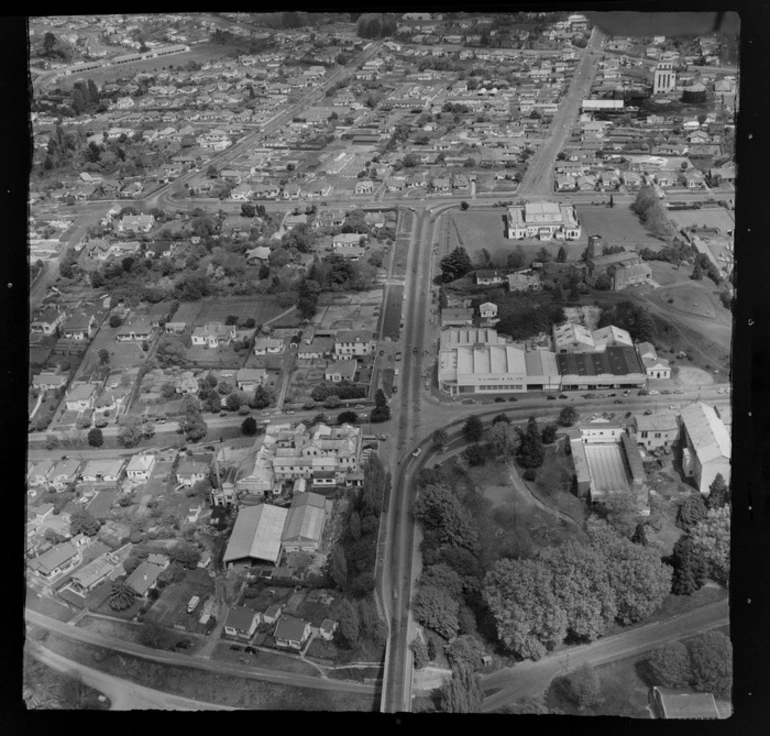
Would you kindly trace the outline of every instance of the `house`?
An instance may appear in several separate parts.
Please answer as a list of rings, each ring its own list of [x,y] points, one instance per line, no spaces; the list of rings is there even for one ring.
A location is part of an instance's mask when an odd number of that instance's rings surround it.
[[[660,379],[667,380],[671,378],[671,368],[667,360],[658,358],[657,353],[653,345],[648,342],[640,342],[636,347],[643,364],[644,364],[648,379]]]
[[[475,272],[476,285],[495,285],[505,283],[506,276],[503,272],[496,270],[479,270]]]
[[[96,331],[96,319],[93,314],[79,313],[69,318],[62,324],[61,331],[62,337],[73,340],[87,340],[93,337]]]
[[[334,346],[335,342],[333,338],[323,338],[319,337],[313,339],[309,345],[298,347],[298,358],[304,360],[316,360],[331,354],[334,350]]]
[[[148,560],[143,562],[126,578],[125,583],[138,597],[145,598],[151,589],[156,586],[158,578],[163,571],[163,567],[152,563]]]
[[[265,246],[257,246],[246,251],[245,255],[247,263],[252,265],[259,262],[265,262],[268,260],[270,253],[269,247]]]
[[[361,244],[361,241],[366,239],[366,235],[355,233],[339,233],[339,234],[332,236],[332,248],[335,249],[348,246],[357,246]]]
[[[66,541],[51,548],[41,555],[30,560],[28,564],[29,571],[34,575],[50,582],[69,572],[79,564],[82,558],[78,546],[71,541]]]
[[[284,199],[298,199],[300,194],[301,189],[299,185],[295,183],[289,183],[284,186],[282,195]]]
[[[294,214],[287,212],[283,219],[282,226],[285,230],[290,230],[299,225],[307,225],[308,221],[308,216],[304,213]]]
[[[225,620],[224,629],[224,635],[245,640],[250,640],[257,628],[259,621],[259,614],[246,607],[240,606],[230,609]]]
[[[507,275],[509,291],[538,291],[541,287],[541,281],[539,273],[532,271],[522,271]]]
[[[497,317],[498,312],[498,308],[496,304],[491,302],[486,302],[479,305],[479,311],[481,319],[493,319]]]
[[[715,719],[720,718],[719,712],[713,694],[678,690],[656,686],[651,689],[650,697],[652,708],[658,718],[667,719]]]
[[[255,390],[257,386],[264,385],[267,380],[267,373],[265,369],[260,368],[258,369],[239,369],[236,373],[236,382],[237,388],[241,391],[251,392]]]
[[[146,341],[150,339],[152,334],[152,328],[148,320],[143,318],[139,318],[128,322],[120,326],[117,330],[115,336],[116,341],[122,342],[135,341]]]
[[[119,232],[134,231],[149,232],[155,222],[154,216],[148,214],[132,215],[126,214],[117,222],[117,228]]]
[[[275,338],[264,337],[260,337],[255,340],[254,351],[254,355],[279,354],[285,350],[285,344],[283,340]]]
[[[647,415],[635,416],[633,422],[636,432],[636,442],[647,449],[667,448],[679,438],[680,428],[676,415],[671,412],[660,412]]]
[[[262,615],[263,622],[269,624],[273,624],[277,622],[281,615],[283,608],[282,604],[274,604],[266,609],[266,611]]]
[[[85,596],[110,576],[113,571],[117,567],[118,561],[112,553],[107,553],[96,558],[76,571],[71,578],[70,585],[71,589],[78,594]]]
[[[191,460],[183,460],[177,468],[176,476],[178,484],[188,487],[192,487],[196,483],[204,480],[209,477],[209,465],[203,462]]]
[[[335,361],[325,369],[325,380],[338,383],[344,380],[350,381],[354,381],[358,368],[358,363],[356,360],[344,359],[340,359]]]
[[[596,352],[601,352],[605,351],[607,347],[624,346],[632,346],[633,342],[629,332],[613,325],[608,326],[594,330],[591,334]]]
[[[236,336],[236,330],[235,325],[225,325],[221,322],[217,321],[207,323],[204,327],[195,327],[191,336],[191,341],[193,346],[204,346],[212,349],[216,348],[221,344],[229,344]]]
[[[34,375],[32,385],[34,389],[44,391],[55,390],[66,386],[68,379],[67,375],[43,372],[39,374]]]
[[[473,324],[473,308],[445,308],[441,310],[441,328],[455,326],[457,327],[470,326]]]
[[[197,394],[200,388],[198,381],[195,376],[191,371],[183,371],[177,378],[175,382],[175,389],[176,393],[190,395]]]
[[[81,473],[81,479],[85,482],[95,483],[100,482],[110,483],[117,482],[121,476],[125,461],[119,458],[117,459],[110,459],[88,460]]]
[[[336,629],[338,624],[337,622],[327,618],[328,619],[324,619],[319,628],[319,636],[326,641],[330,641],[333,637],[334,632]]]
[[[320,545],[326,520],[326,498],[310,491],[296,495],[292,500],[282,537],[282,547],[284,552],[316,552]],[[352,361],[342,361],[348,363]]]
[[[357,357],[374,354],[376,345],[372,332],[361,330],[344,330],[337,333],[334,340],[334,353],[337,358],[344,358]]]
[[[81,462],[74,458],[72,459],[63,459],[56,463],[49,475],[49,482],[59,491],[63,490],[68,486],[72,486],[76,483]]]
[[[37,311],[30,322],[30,331],[48,336],[55,334],[59,325],[63,324],[66,318],[66,312],[50,307],[45,309]]]
[[[165,330],[166,334],[173,334],[178,335],[182,334],[186,330],[187,322],[175,321],[173,322],[167,322],[165,325]]]
[[[126,467],[126,474],[129,480],[133,482],[141,482],[149,480],[155,461],[155,456],[150,454],[137,454],[130,459]]]
[[[250,184],[241,184],[233,188],[230,192],[230,198],[234,200],[243,201],[247,201],[251,197],[253,192],[252,188]]]
[[[274,636],[277,646],[291,648],[297,650],[301,650],[311,632],[311,624],[306,620],[284,615],[279,619],[274,632]]]
[[[717,474],[721,474],[726,483],[730,483],[731,438],[721,419],[717,415],[713,407],[701,402],[696,402],[685,407],[681,412],[681,427],[682,465],[685,476],[692,478],[701,494],[706,495]]]
[[[77,412],[79,413],[93,408],[96,397],[99,388],[95,384],[85,383],[76,383],[71,386],[65,398],[65,403],[67,411]]]
[[[374,185],[372,179],[365,178],[358,180],[356,184],[355,183],[354,193],[358,195],[369,194],[373,192]]]

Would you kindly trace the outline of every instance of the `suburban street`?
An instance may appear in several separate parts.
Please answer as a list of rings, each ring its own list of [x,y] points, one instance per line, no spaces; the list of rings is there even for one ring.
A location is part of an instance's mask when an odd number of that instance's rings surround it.
[[[575,669],[586,663],[596,666],[642,653],[668,641],[695,634],[729,624],[729,602],[725,599],[687,613],[647,625],[579,647],[573,647],[535,662],[529,660],[481,678],[482,688],[488,694],[483,703],[482,712],[492,712],[525,696],[537,696],[542,694],[554,677]]]
[[[193,667],[215,673],[227,674],[281,684],[327,690],[362,693],[375,693],[378,689],[375,685],[303,675],[295,673],[217,661],[196,656],[166,651],[161,651],[130,642],[103,636],[56,620],[26,608],[25,615],[27,622],[45,628],[69,639],[95,645],[118,652],[135,655],[155,662],[172,665]]]

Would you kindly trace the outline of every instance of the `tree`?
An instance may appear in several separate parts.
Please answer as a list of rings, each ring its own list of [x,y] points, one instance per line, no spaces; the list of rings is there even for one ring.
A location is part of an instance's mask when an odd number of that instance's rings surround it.
[[[84,509],[79,509],[71,514],[70,527],[70,533],[74,536],[81,533],[86,536],[91,537],[95,537],[101,527],[101,523],[87,511]]]
[[[705,581],[708,574],[708,562],[695,552],[692,538],[688,535],[684,535],[678,539],[674,545],[671,561],[674,570],[672,578],[672,594],[677,595],[690,595],[700,589]]]
[[[694,689],[703,692],[710,692],[719,698],[729,697],[732,690],[733,648],[730,639],[720,631],[709,631],[694,637],[688,644],[692,670],[692,678],[691,683]]]
[[[189,442],[196,442],[204,438],[207,432],[207,424],[203,419],[196,404],[188,403],[185,409],[185,414],[179,421],[179,428]]]
[[[691,277],[691,279],[696,280],[702,280],[704,275],[703,270],[700,263],[696,261]]]
[[[241,424],[241,430],[243,435],[248,436],[253,436],[257,434],[258,428],[257,422],[255,418],[249,415]]]
[[[233,391],[228,394],[225,400],[225,405],[228,411],[237,411],[245,401],[245,397],[241,392],[237,391]]]
[[[690,533],[692,540],[694,554],[707,561],[709,568],[709,575],[716,581],[724,585],[729,584],[730,570],[730,538],[731,512],[728,506],[709,510],[705,518],[691,528]]]
[[[344,592],[347,587],[347,579],[348,569],[344,549],[338,541],[333,547],[329,559],[329,575],[337,587]]]
[[[241,216],[244,217],[251,218],[255,217],[256,213],[255,206],[248,202],[244,202],[241,206]]]
[[[443,451],[448,442],[448,435],[446,431],[442,428],[437,428],[432,434],[432,442],[439,452]]]
[[[462,210],[468,210],[469,208],[469,203],[466,201],[462,201],[460,205]]]
[[[123,581],[113,583],[109,597],[109,605],[114,610],[120,611],[128,609],[135,602],[135,592]]]
[[[471,414],[466,420],[463,426],[462,431],[463,435],[467,441],[476,443],[481,440],[483,433],[483,424],[481,419],[477,416]]]
[[[180,367],[186,367],[187,363],[186,348],[180,339],[169,335],[164,335],[159,339],[155,353],[155,358],[160,368],[167,368],[175,366]]]
[[[88,705],[88,701],[91,696],[92,692],[91,688],[83,682],[82,677],[78,671],[64,676],[59,686],[59,698],[62,708],[68,710],[79,710],[86,709]]]
[[[459,599],[462,593],[463,587],[463,581],[460,575],[451,567],[445,563],[439,563],[430,565],[424,568],[420,578],[420,585],[429,585],[446,591],[453,597]]]
[[[470,444],[464,451],[462,456],[466,463],[471,467],[476,467],[484,465],[486,461],[486,454],[483,448],[478,444]]]
[[[379,388],[376,393],[375,398],[375,407],[386,407],[388,404],[387,398],[382,388]]]
[[[707,497],[706,502],[708,509],[723,508],[730,500],[729,489],[721,473],[717,473],[712,483],[709,487],[709,494]]]
[[[612,283],[610,277],[607,273],[601,273],[597,278],[594,284],[594,288],[598,290],[605,291],[612,289]]]
[[[545,453],[540,433],[537,426],[536,419],[532,415],[528,421],[527,427],[525,431],[522,435],[518,450],[518,462],[525,468],[536,468],[543,464]]]
[[[507,255],[506,262],[507,267],[513,269],[519,269],[523,267],[525,263],[525,254],[522,246],[518,245],[513,252]]]
[[[604,506],[607,522],[622,536],[630,539],[634,533],[639,522],[640,524],[640,511],[637,502],[631,493],[619,493],[617,494],[610,494],[605,501]]]
[[[357,510],[353,509],[349,516],[349,527],[350,533],[352,537],[356,541],[360,539],[361,535],[361,523],[360,516]]]
[[[516,431],[510,424],[510,420],[505,416],[505,420],[496,421],[496,417],[489,432],[490,442],[497,453],[503,456],[506,460],[514,453],[518,439]]]
[[[535,260],[540,262],[545,263],[550,261],[552,257],[549,250],[543,246],[538,251],[535,256]]]
[[[453,668],[452,677],[442,686],[440,695],[441,711],[451,713],[476,713],[480,712],[483,694],[478,677],[468,665],[461,665]]]
[[[556,259],[557,262],[562,263],[566,262],[567,256],[566,250],[564,246],[560,246]]]
[[[682,529],[687,532],[706,517],[708,511],[703,497],[698,491],[693,491],[687,498],[682,501],[679,507],[677,515],[676,524]]]
[[[421,585],[413,603],[413,614],[418,622],[447,639],[451,639],[457,634],[459,626],[458,616],[459,606],[457,599],[452,597],[448,591],[431,585]]]
[[[612,194],[610,195],[609,206],[610,208],[614,208],[614,197]]]
[[[343,599],[342,608],[339,621],[339,633],[343,642],[348,648],[352,648],[358,641],[360,633],[360,619],[357,607],[347,599]]]
[[[572,406],[568,405],[561,410],[559,415],[558,422],[561,426],[568,427],[572,426],[579,420],[579,412]]]
[[[378,423],[390,420],[391,415],[389,406],[375,406],[371,413],[370,418],[371,423]]]
[[[469,635],[461,635],[456,638],[445,647],[445,652],[450,665],[454,667],[464,665],[468,667],[472,670],[476,670],[482,663],[483,650],[477,638]]]
[[[424,487],[414,504],[414,515],[428,530],[433,529],[437,530],[441,541],[450,544],[454,544],[475,553],[478,543],[478,531],[475,520],[471,516],[467,508],[463,506],[452,490],[440,485],[429,485]]]
[[[442,272],[442,280],[445,282],[450,282],[463,276],[472,270],[473,266],[470,258],[466,250],[462,246],[457,246],[454,250],[442,258],[439,265]]]
[[[118,443],[122,446],[127,448],[134,447],[141,441],[143,435],[142,430],[142,421],[140,417],[133,415],[122,416],[119,422],[120,426],[117,437]]]
[[[692,678],[690,655],[685,645],[678,641],[672,641],[657,648],[651,654],[648,661],[656,685],[676,689],[688,687]]]
[[[507,649],[516,653],[522,657],[537,660],[562,641],[567,633],[567,617],[553,589],[553,574],[547,565],[540,561],[500,559],[496,562],[485,576],[483,587],[483,597],[494,618],[498,636]]]
[[[643,546],[648,546],[649,542],[647,536],[647,525],[643,522],[639,521],[630,540],[634,543]]]
[[[112,314],[109,319],[109,326],[112,328],[119,328],[122,324],[122,320],[118,314]]]
[[[599,678],[594,667],[588,663],[584,663],[581,667],[567,677],[571,697],[580,710],[596,705],[600,702],[601,686]]]
[[[256,409],[263,409],[269,406],[271,402],[271,397],[269,391],[263,386],[261,385],[256,387],[253,395],[249,402],[249,407]]]
[[[165,632],[162,626],[155,622],[145,622],[140,631],[140,642],[145,645],[154,648],[159,648]]]
[[[195,569],[201,557],[200,551],[195,545],[180,542],[174,547],[169,550],[168,554],[169,558],[189,569]]]
[[[99,364],[103,366],[108,365],[110,360],[110,355],[108,349],[103,348],[98,351]]]
[[[544,444],[551,444],[555,441],[558,429],[558,426],[554,423],[548,423],[541,432],[541,439]]]
[[[87,439],[89,446],[96,448],[103,446],[104,438],[101,429],[93,428],[88,432]]]
[[[358,417],[357,412],[350,410],[342,412],[338,415],[338,425],[349,424],[353,425],[357,423]]]

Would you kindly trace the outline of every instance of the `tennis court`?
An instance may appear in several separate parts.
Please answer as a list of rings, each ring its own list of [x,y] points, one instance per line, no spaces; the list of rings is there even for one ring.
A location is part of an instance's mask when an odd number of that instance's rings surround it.
[[[585,444],[584,447],[592,480],[593,492],[600,493],[628,490],[629,486],[622,453],[622,446],[618,444]]]

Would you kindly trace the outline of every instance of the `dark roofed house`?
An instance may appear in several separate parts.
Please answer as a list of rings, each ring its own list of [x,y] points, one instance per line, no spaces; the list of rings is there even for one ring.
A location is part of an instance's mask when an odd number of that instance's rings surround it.
[[[243,639],[250,639],[256,630],[259,622],[259,614],[248,608],[244,607],[234,607],[229,612],[225,621],[224,627],[224,631],[226,635]]]
[[[311,626],[306,620],[284,615],[278,621],[274,634],[277,646],[285,647],[300,650],[310,634]]]

